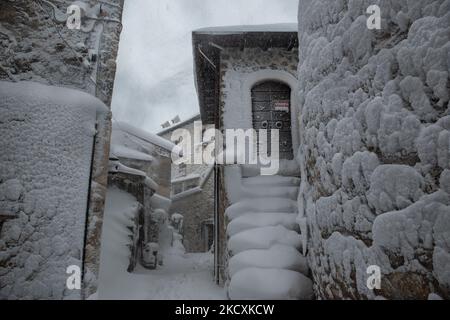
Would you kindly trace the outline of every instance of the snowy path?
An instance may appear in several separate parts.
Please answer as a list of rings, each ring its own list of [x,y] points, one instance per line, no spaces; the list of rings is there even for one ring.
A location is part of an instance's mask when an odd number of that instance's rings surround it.
[[[104,226],[102,237],[102,246],[99,291],[98,299],[137,299],[141,300],[158,299],[226,299],[226,294],[224,289],[215,285],[212,277],[213,262],[211,253],[184,253],[183,247],[173,247],[164,253],[164,265],[159,267],[155,270],[150,270],[140,267],[133,273],[127,273],[129,250],[126,246],[128,242],[128,234],[125,227],[137,205],[136,199],[129,194],[115,188],[110,188],[107,193]]]
[[[167,253],[164,260],[165,265],[156,270],[147,270],[142,267],[136,271],[137,276],[146,277],[149,286],[144,293],[143,299],[204,299],[209,300],[226,299],[226,293],[224,289],[214,285],[212,272],[213,268],[211,253],[193,253],[181,254],[175,251],[171,253]]]

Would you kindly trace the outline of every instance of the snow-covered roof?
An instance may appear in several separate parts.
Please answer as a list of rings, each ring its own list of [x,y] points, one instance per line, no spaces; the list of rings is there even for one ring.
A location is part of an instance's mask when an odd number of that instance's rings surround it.
[[[156,134],[150,133],[138,128],[124,122],[114,122],[116,128],[131,135],[149,143],[156,145],[168,151],[173,152],[178,152],[179,147],[178,147],[172,142],[161,137]]]
[[[193,122],[200,119],[200,114],[198,113],[181,122],[174,124],[169,127],[164,129],[157,133],[158,136],[161,136],[165,134],[183,126],[191,122]]]
[[[297,32],[298,28],[297,23],[281,23],[277,24],[250,25],[223,26],[210,27],[198,29],[193,32],[199,34],[203,33],[204,34],[237,34],[253,32]]]
[[[204,125],[215,124],[218,114],[216,110],[219,106],[219,94],[217,89],[220,85],[220,77],[216,76],[217,72],[217,68],[220,64],[221,57],[220,52],[222,48],[237,48],[241,49],[250,48],[260,48],[264,50],[271,48],[283,48],[288,51],[298,47],[298,36],[297,25],[293,23],[283,24],[255,25],[230,26],[205,28],[192,31],[195,82],[198,95],[201,118]]]
[[[150,162],[154,160],[154,158],[148,154],[138,151],[122,145],[118,144],[111,144],[110,159],[112,155],[113,156],[121,158],[136,159],[134,160],[150,161]]]
[[[150,199],[152,208],[155,209],[162,209],[168,212],[172,203],[171,199],[165,197],[158,194],[154,194]]]
[[[144,182],[150,189],[157,190],[159,186],[158,185],[154,180],[149,177],[148,177],[146,173],[140,170],[129,167],[119,162],[121,161],[115,160],[111,160],[110,158],[109,164],[109,168],[108,172],[113,173],[123,173],[133,175],[140,176],[144,178]]]
[[[191,174],[181,177],[171,180],[171,183],[175,183],[187,181],[194,179],[199,179],[200,177],[200,175],[198,174],[193,174],[195,173]]]

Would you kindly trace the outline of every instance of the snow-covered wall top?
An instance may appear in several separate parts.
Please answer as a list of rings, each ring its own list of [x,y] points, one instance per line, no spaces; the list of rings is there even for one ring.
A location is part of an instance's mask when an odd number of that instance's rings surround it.
[[[72,264],[81,268],[92,148],[95,130],[96,112],[108,112],[107,107],[99,100],[87,94],[78,91],[25,82],[15,83],[0,81],[0,185],[0,212],[10,212],[18,217],[4,222],[0,235],[0,299],[47,299],[80,298],[80,290],[71,291],[66,288],[66,268]]]
[[[252,32],[297,32],[298,27],[296,23],[282,23],[278,24],[253,25],[220,26],[218,27],[211,27],[199,29],[195,30],[196,33],[217,34],[238,34]]]
[[[317,295],[323,298],[427,298],[432,292],[450,299],[450,115],[449,100],[450,0],[396,1],[301,0],[299,8],[299,65],[300,127],[302,180],[299,199],[299,221],[307,221],[309,233],[308,256]],[[380,30],[368,30],[366,10],[372,4],[380,5],[382,21]],[[381,289],[370,290],[366,285],[368,265],[378,265],[381,270]]]

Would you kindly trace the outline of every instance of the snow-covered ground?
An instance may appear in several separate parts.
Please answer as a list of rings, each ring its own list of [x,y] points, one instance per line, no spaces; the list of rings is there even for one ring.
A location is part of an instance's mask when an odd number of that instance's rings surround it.
[[[127,226],[138,208],[139,204],[133,196],[116,188],[110,188],[107,193],[102,244],[99,291],[97,298],[104,299],[226,299],[226,293],[224,289],[215,285],[212,278],[213,262],[213,257],[211,253],[185,253],[180,241],[174,240],[174,246],[163,252],[164,260],[163,266],[158,266],[156,270],[148,270],[142,267],[138,266],[134,274],[126,271],[128,265],[129,249],[125,246],[129,243]]]

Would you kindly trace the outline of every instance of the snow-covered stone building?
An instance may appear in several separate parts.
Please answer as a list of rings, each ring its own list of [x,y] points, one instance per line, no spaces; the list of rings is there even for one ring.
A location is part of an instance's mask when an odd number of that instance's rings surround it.
[[[0,81],[0,131],[2,138],[0,142],[0,210],[3,216],[9,215],[9,219],[3,223],[0,233],[0,299],[81,299],[80,288],[66,286],[67,268],[80,277],[82,268],[90,181],[96,122],[107,115],[109,110],[101,101],[88,94],[76,90],[44,85],[33,82],[21,82],[17,83]]]
[[[416,1],[320,1],[300,0],[297,49],[297,34],[286,26],[258,26],[203,29],[193,32],[195,71],[202,121],[223,131],[228,128],[284,128],[284,122],[290,120],[291,145],[282,133],[280,147],[282,162],[277,176],[259,177],[254,167],[243,165],[216,166],[216,247],[216,273],[218,281],[226,284],[230,298],[306,298],[312,290],[318,299],[450,299],[450,232],[450,171],[449,96],[450,2],[442,0]],[[367,8],[375,2],[381,9],[381,29],[369,29]],[[282,121],[275,112],[266,118],[266,108],[286,111],[287,104],[291,115]]]
[[[183,237],[183,244],[187,252],[203,252],[207,251],[211,248],[214,238],[213,220],[214,210],[214,165],[200,164],[196,164],[192,161],[189,163],[184,162],[179,164],[172,163],[172,169],[171,182],[172,188],[171,197],[172,203],[170,211],[171,214],[181,214],[183,217],[182,230],[180,230]],[[199,114],[198,114],[186,120],[173,125],[165,129],[157,134],[170,141],[175,130],[184,129],[189,133],[190,137],[194,137],[194,123],[201,126],[201,119]],[[204,150],[207,145],[195,146],[193,138],[191,141],[191,150],[198,148]]]
[[[46,1],[0,1],[0,80],[18,83],[14,86],[1,81],[2,136],[6,137],[22,128],[28,135],[14,135],[10,141],[2,141],[2,154],[10,154],[8,161],[2,161],[0,177],[0,210],[2,217],[9,217],[3,224],[0,237],[0,286],[1,298],[47,298],[54,299],[87,297],[96,291],[99,260],[103,209],[106,191],[111,121],[110,105],[115,74],[115,65],[121,28],[121,21],[123,0],[95,1],[50,0]],[[83,290],[66,288],[66,270],[71,264],[81,268],[83,281]],[[70,15],[66,11],[71,4],[80,7],[81,29],[69,29],[66,23]],[[72,149],[58,136],[67,138],[67,142],[77,141]],[[87,110],[90,106],[94,113],[82,112],[78,115],[72,114],[77,110]],[[16,193],[7,197],[12,182],[15,186]],[[98,108],[102,101],[105,112],[97,112]],[[28,276],[19,276],[24,268],[28,270]],[[43,165],[42,172],[36,171],[39,163]],[[33,126],[39,130],[39,134],[33,133]],[[46,119],[52,111],[54,119]],[[58,193],[55,189],[72,191]],[[78,198],[77,205],[69,205]],[[60,230],[64,224],[69,224],[64,230]],[[59,87],[80,90],[75,91]]]
[[[299,168],[294,157],[299,147],[298,132],[298,84],[297,77],[298,53],[297,24],[282,24],[278,25],[224,27],[197,30],[193,32],[193,44],[196,82],[201,116],[204,125],[212,125],[223,132],[227,129],[265,129],[279,129],[280,172],[275,176],[261,176],[258,164],[229,164],[222,166],[216,157],[215,180],[215,273],[217,282],[228,286],[228,293],[231,299],[250,298],[261,299],[310,298],[312,294],[312,283],[308,276],[307,260],[300,252],[303,243],[299,225],[296,223]],[[233,148],[224,144],[225,153]],[[222,141],[216,137],[216,147]]]
[[[376,298],[405,299],[450,298],[450,107],[449,102],[450,2],[442,0],[412,1],[318,1],[300,0],[299,13],[299,83],[300,147],[298,155],[302,179],[298,201],[299,207],[299,219],[306,219],[308,227],[308,261],[312,272],[316,296],[325,299],[372,299]],[[368,29],[366,9],[372,4],[378,4],[381,12],[381,29]],[[369,266],[378,266],[381,273],[381,287],[372,289],[367,286],[368,277],[375,272]]]
[[[138,263],[148,268],[156,268],[158,261],[160,243],[163,237],[160,232],[166,232],[165,227],[169,219],[171,180],[171,152],[176,151],[174,143],[123,122],[113,122],[110,155],[110,161],[108,181],[108,196],[113,197],[115,192],[124,192],[135,198],[139,204],[128,221],[121,228],[123,232],[129,232],[129,240],[125,245],[130,248],[130,257],[127,271],[132,272]],[[104,216],[106,222],[114,218],[113,213],[120,209],[107,205]],[[130,207],[122,215],[130,214]],[[111,244],[104,243],[103,247],[108,248]],[[107,199],[109,203],[116,203],[111,199]]]

